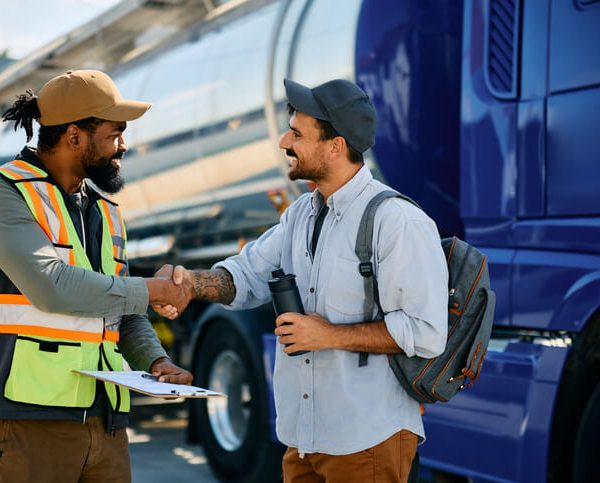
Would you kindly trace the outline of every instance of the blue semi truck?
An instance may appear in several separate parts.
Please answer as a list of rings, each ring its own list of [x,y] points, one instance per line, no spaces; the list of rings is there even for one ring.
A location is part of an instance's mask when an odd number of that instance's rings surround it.
[[[276,142],[288,123],[282,81],[285,76],[311,86],[336,77],[355,80],[368,92],[377,109],[379,121],[375,147],[367,154],[367,162],[377,177],[414,198],[434,218],[443,236],[459,235],[487,254],[492,285],[497,295],[495,329],[479,381],[448,403],[425,406],[424,418],[428,440],[420,449],[423,479],[449,481],[541,482],[600,481],[600,64],[600,2],[594,0],[251,0],[190,28],[175,41],[112,69],[124,96],[152,101],[152,111],[127,129],[130,151],[122,167],[129,185],[118,198],[128,221],[132,273],[146,275],[167,261],[205,269],[275,223],[282,209],[310,185],[290,183],[285,176],[286,164]],[[270,306],[232,313],[216,305],[195,303],[168,329],[175,337],[165,339],[173,356],[193,369],[197,384],[228,393],[227,401],[195,401],[190,407],[189,440],[202,443],[213,470],[224,481],[270,481],[278,478],[282,449],[275,437],[271,377],[276,342]],[[21,144],[6,130],[0,133],[0,158],[10,158]]]

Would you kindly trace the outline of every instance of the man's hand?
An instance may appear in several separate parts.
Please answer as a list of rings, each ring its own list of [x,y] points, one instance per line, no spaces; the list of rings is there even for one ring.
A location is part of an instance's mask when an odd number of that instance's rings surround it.
[[[155,273],[155,277],[171,280],[174,285],[182,287],[189,297],[188,301],[185,305],[187,305],[196,295],[194,288],[194,275],[192,271],[187,270],[182,266],[179,265],[175,267],[170,264],[165,264]],[[173,319],[179,316],[185,308],[179,309],[175,303],[171,303],[152,303],[151,305],[154,311],[160,315],[169,319]]]
[[[177,366],[169,359],[165,357],[162,357],[153,362],[150,371],[153,375],[157,377],[159,382],[166,382],[170,383],[190,385],[193,380],[193,375],[188,371]]]
[[[179,275],[174,280],[174,271],[172,265],[165,265],[156,273],[154,278],[145,279],[149,292],[149,302],[155,311],[161,315],[170,319],[174,319],[182,313],[190,302],[195,296],[193,278],[185,280]]]
[[[174,267],[170,264],[165,264],[155,273],[155,277],[170,279],[177,285],[181,285],[184,280],[184,277],[187,277],[187,280],[193,283],[193,272],[180,265]]]
[[[190,294],[191,299],[195,298],[206,301],[220,303],[228,305],[235,299],[235,287],[231,274],[226,270],[222,268],[217,268],[213,270],[209,270],[195,271],[186,269],[179,265],[175,267],[168,264],[162,267],[155,275],[157,277],[163,277],[170,278],[174,285],[185,287],[186,293]],[[165,304],[160,303],[151,303],[154,310],[160,315],[170,318],[175,318],[180,311],[174,304],[170,303]]]
[[[286,345],[292,344],[282,350],[287,354],[302,350],[314,351],[331,348],[334,348],[335,338],[335,325],[330,323],[327,319],[316,313],[312,313],[305,315],[297,313],[285,313],[276,318],[276,324],[277,326],[274,332],[279,338],[279,342]]]
[[[384,320],[363,323],[333,324],[317,313],[303,315],[296,313],[286,313],[279,316],[276,320],[275,334],[279,336],[279,343],[284,344],[293,344],[283,349],[285,353],[291,353],[302,350],[313,351],[325,349],[334,349],[358,352],[382,353],[386,354],[401,353],[402,351],[388,331]]]

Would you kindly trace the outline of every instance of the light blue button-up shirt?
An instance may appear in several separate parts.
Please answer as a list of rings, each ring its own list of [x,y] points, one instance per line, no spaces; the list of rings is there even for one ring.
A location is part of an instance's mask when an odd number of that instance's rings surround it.
[[[275,361],[274,384],[278,437],[284,444],[297,448],[302,453],[350,454],[376,445],[404,428],[424,438],[424,431],[418,403],[407,394],[397,381],[384,354],[369,354],[368,366],[358,367],[358,354],[350,351],[328,349],[293,357],[284,353],[279,343]],[[278,224],[266,232],[257,240],[246,245],[240,254],[217,264],[232,273],[237,295],[229,307],[236,309],[250,308],[270,301],[271,297],[267,283],[272,271],[280,267],[295,275],[306,312],[317,312],[333,323],[354,323],[376,318],[377,310],[368,318],[363,314],[364,288],[355,253],[355,243],[360,219],[370,199],[388,187],[373,179],[367,167],[363,166],[351,180],[330,196],[327,202],[329,210],[324,220],[314,259],[310,249],[315,220],[323,202],[319,192],[303,195],[286,210]],[[378,280],[381,304],[387,329],[400,348],[409,356],[434,357],[443,351],[447,335],[448,271],[435,223],[412,204],[399,199],[389,199],[377,210],[374,228],[374,268]]]

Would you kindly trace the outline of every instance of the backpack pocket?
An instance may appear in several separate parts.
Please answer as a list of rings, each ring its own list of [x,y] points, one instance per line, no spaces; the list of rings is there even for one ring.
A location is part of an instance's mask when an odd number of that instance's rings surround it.
[[[97,370],[98,345],[87,342],[66,341],[43,337],[18,336],[15,345],[10,372],[4,388],[4,396],[11,401],[47,406],[70,407],[90,407],[95,397],[95,379],[75,374],[72,370]]]

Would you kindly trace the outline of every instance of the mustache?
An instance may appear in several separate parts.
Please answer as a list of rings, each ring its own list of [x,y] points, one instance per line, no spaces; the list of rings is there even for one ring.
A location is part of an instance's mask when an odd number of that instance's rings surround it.
[[[112,166],[112,160],[116,160],[120,161],[124,158],[125,154],[125,151],[119,151],[109,158],[108,159],[106,164],[105,167],[111,170],[118,170],[118,168]]]
[[[291,149],[286,149],[286,151],[285,151],[287,156],[295,157],[297,158],[296,152]]]

